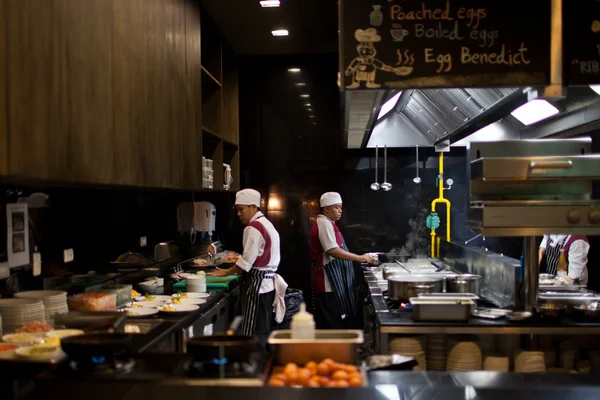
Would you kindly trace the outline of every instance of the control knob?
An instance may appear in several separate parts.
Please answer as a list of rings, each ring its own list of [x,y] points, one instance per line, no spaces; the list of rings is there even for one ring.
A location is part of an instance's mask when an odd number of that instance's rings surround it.
[[[579,223],[580,219],[580,215],[578,211],[574,210],[571,210],[567,215],[567,221],[571,224],[575,224]]]
[[[591,224],[595,225],[600,223],[600,211],[596,210],[592,211],[588,214],[588,220]]]

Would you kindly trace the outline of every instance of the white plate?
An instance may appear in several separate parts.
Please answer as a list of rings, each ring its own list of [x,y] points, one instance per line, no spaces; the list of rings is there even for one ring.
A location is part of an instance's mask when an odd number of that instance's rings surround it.
[[[32,346],[22,347],[16,350],[15,349],[15,353],[18,357],[29,360],[35,360],[39,361],[46,360],[50,360],[56,357],[61,354],[60,346],[41,346]],[[50,352],[41,354],[35,354],[33,355],[29,353],[35,348],[40,349],[46,349],[51,350]]]
[[[198,305],[205,304],[207,300],[203,299],[193,298],[180,298],[182,299],[177,299],[182,302],[180,303],[172,303],[175,304],[187,304]]]
[[[60,330],[55,330],[48,333],[48,337],[56,337],[60,339],[62,339],[68,337],[77,336],[85,334],[86,333],[82,330],[74,329],[58,329]]]
[[[135,309],[135,308],[139,309],[144,308],[157,308],[165,304],[167,302],[163,301],[140,301],[135,303],[143,307],[131,307],[131,303],[126,304],[126,308],[131,308]],[[169,301],[171,300],[169,297]]]
[[[173,294],[172,297],[175,298],[184,298],[190,299],[194,298],[199,299],[204,299],[210,297],[210,294],[206,293],[200,293],[189,292],[185,293],[182,293],[187,295],[187,297],[182,297],[178,294]]]
[[[165,306],[159,308],[158,310],[161,312],[168,314],[181,313],[194,311],[199,309],[199,306],[195,305],[187,304],[171,304],[168,306],[172,308],[176,311],[166,311],[162,308]]]
[[[125,308],[121,310],[127,313],[129,317],[143,317],[155,315],[159,312],[157,308]]]
[[[135,298],[135,301],[140,302],[164,302],[169,301],[171,300],[171,296],[165,295],[149,295],[155,299],[150,300],[146,300],[145,296],[142,295]]]
[[[2,339],[3,342],[13,344],[26,345],[33,344],[37,339],[41,339],[47,335],[44,333],[17,333],[13,334],[8,334],[3,336]]]

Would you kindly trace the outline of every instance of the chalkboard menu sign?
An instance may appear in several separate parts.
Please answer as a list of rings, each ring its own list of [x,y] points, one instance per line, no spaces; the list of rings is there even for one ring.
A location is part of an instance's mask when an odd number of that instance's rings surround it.
[[[542,85],[549,83],[550,57],[551,0],[341,0],[340,8],[342,87],[347,89],[412,88],[437,87],[472,87]]]
[[[563,2],[563,29],[564,37],[563,46],[565,50],[564,55],[566,79],[566,84],[575,85],[600,84],[600,0],[569,0]]]

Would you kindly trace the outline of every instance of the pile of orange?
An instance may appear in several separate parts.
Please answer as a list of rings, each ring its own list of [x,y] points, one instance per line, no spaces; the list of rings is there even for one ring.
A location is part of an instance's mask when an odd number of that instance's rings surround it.
[[[270,378],[268,382],[269,386],[279,387],[290,386],[342,388],[353,387],[359,387],[363,385],[363,377],[356,366],[352,365],[338,363],[330,359],[326,359],[318,363],[311,361],[301,367],[293,363],[289,363],[284,367],[282,372],[274,373]]]

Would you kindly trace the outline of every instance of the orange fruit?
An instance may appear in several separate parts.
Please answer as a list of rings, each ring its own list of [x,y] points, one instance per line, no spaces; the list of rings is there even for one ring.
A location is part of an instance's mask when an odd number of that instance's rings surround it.
[[[319,388],[321,386],[319,381],[317,377],[315,377],[310,379],[309,379],[306,386],[309,387],[315,388]]]
[[[329,388],[333,388],[337,387],[337,381],[331,381],[329,382],[324,386]]]
[[[293,385],[297,383],[299,378],[299,374],[298,371],[288,371],[288,373],[286,373],[287,380],[287,384]]]
[[[356,366],[352,365],[345,365],[344,368],[345,371],[350,374],[354,372],[358,372],[358,370]]]
[[[276,387],[285,387],[286,385],[287,384],[283,381],[278,379],[272,378],[268,381],[269,386]]]
[[[327,376],[330,374],[331,370],[331,369],[328,363],[323,362],[319,364],[318,363],[317,370],[318,375],[323,376]]]
[[[345,387],[349,387],[349,382],[346,380],[338,380],[337,383],[337,387],[343,388]]]
[[[271,376],[273,377],[271,378],[279,380],[286,382],[287,382],[287,376],[283,373],[278,373]]]
[[[316,377],[318,380],[321,386],[325,387],[326,386],[330,383],[330,379],[327,377],[319,376],[321,377]]]
[[[288,375],[288,373],[292,371],[296,371],[298,368],[299,367],[295,364],[293,363],[289,363],[287,364],[286,364],[283,370],[283,373],[287,375]]]
[[[361,377],[351,376],[348,382],[350,386],[354,387],[358,387],[362,386],[363,382]]]
[[[349,375],[346,371],[340,370],[336,370],[332,375],[332,379],[335,380],[339,381],[342,380],[346,381],[349,379]]]
[[[297,372],[298,376],[296,382],[297,384],[302,385],[306,385],[311,377],[311,375],[310,370],[309,370],[305,368],[299,368]]]

